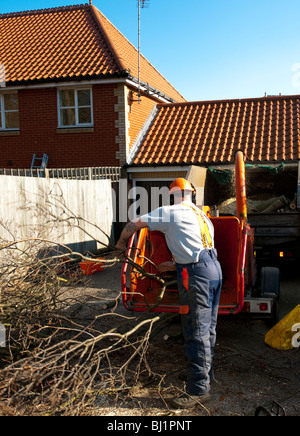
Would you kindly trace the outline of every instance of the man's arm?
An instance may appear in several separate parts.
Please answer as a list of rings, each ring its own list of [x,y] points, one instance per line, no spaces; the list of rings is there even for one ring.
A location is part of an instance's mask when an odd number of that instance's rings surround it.
[[[140,229],[148,227],[147,223],[146,223],[139,218],[137,218],[128,223],[123,230],[119,239],[118,243],[116,244],[116,248],[117,250],[122,252],[126,250],[128,241],[134,233],[140,230]]]

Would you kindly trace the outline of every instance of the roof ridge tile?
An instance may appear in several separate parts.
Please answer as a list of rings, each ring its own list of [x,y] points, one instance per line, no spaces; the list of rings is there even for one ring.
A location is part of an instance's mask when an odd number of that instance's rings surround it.
[[[96,23],[111,51],[121,71],[121,72],[126,70],[126,68],[122,60],[118,54],[117,50],[113,42],[111,37],[108,34],[103,26],[100,17],[99,19],[99,15],[104,17],[104,15],[93,5],[90,6],[92,13],[93,17]]]
[[[30,10],[15,12],[0,14],[0,19],[7,18],[11,18],[27,16],[34,15],[41,15],[47,13],[54,13],[67,11],[78,10],[87,8],[91,7],[87,3],[85,4],[81,4],[65,6],[49,8]]]

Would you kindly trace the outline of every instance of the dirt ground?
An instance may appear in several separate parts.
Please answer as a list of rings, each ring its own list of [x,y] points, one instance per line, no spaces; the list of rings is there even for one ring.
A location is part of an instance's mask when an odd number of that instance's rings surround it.
[[[264,344],[264,336],[271,327],[265,320],[222,316],[218,319],[216,355],[214,363],[216,381],[211,384],[211,401],[203,406],[199,404],[192,409],[175,411],[169,408],[166,400],[185,388],[184,376],[186,364],[182,339],[180,335],[180,320],[176,318],[169,322],[151,339],[148,358],[152,371],[163,377],[163,381],[158,387],[158,382],[161,378],[146,378],[140,382],[128,396],[116,400],[109,397],[99,397],[95,405],[95,415],[102,416],[243,416],[252,416],[260,405],[271,411],[274,401],[283,408],[287,416],[300,416],[300,349],[296,348],[290,351],[279,351]],[[114,299],[121,291],[120,279],[122,266],[119,264],[91,277],[84,292],[90,295],[102,295],[106,299]],[[291,311],[300,301],[300,276],[296,268],[282,270],[281,287],[281,296],[279,309],[281,318]],[[120,302],[116,312],[130,317],[129,324],[133,322],[135,314],[126,311]],[[105,312],[111,312],[110,307]],[[85,316],[83,311],[80,316]]]

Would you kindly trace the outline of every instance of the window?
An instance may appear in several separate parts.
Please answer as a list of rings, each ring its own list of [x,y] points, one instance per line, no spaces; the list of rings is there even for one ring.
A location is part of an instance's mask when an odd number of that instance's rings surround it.
[[[64,90],[59,90],[58,93],[59,117],[59,127],[80,127],[91,126],[93,125],[92,102],[92,93],[91,89],[66,89]]]
[[[19,116],[18,101],[18,97],[17,93],[6,93],[4,94],[0,94],[0,130],[19,130]]]

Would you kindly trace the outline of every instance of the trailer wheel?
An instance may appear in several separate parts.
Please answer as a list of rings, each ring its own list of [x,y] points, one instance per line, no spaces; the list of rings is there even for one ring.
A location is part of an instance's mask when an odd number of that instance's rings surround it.
[[[273,298],[276,303],[279,299],[280,295],[280,271],[278,268],[272,267],[263,267],[261,270],[261,296],[267,298]]]
[[[261,270],[261,297],[266,298],[273,298],[272,311],[272,317],[270,320],[269,324],[272,325],[276,324],[279,320],[279,308],[280,286],[280,269],[273,267],[263,267]]]

